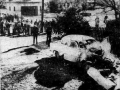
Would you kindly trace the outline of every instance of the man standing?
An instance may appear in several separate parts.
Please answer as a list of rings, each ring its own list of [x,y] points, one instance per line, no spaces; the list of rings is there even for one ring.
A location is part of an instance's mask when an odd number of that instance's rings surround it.
[[[100,23],[98,15],[95,20],[95,27],[98,28],[99,26],[99,21]]]
[[[0,21],[0,31],[1,29],[0,34],[3,35],[4,35],[3,25],[3,21]]]
[[[7,20],[6,25],[6,29],[9,37],[10,35],[10,24]]]
[[[108,18],[107,14],[104,18],[105,27],[106,33],[105,31],[105,36],[108,36],[110,34],[109,29]]]
[[[37,24],[34,24],[33,31],[33,46],[35,44],[37,44],[38,30]],[[35,42],[36,40],[36,43]]]
[[[30,28],[30,35],[32,35],[33,31],[32,33],[34,25],[34,24],[32,20],[31,19]]]
[[[18,21],[17,26],[17,30],[18,36],[20,36],[21,30],[21,23],[22,22]]]
[[[10,35],[13,35],[13,23],[11,23],[10,26]]]
[[[48,46],[49,47],[50,47],[51,37],[52,30],[51,23],[49,21],[48,26],[46,32],[47,34],[47,38],[46,43]]]
[[[26,28],[27,34],[29,37],[29,30],[30,28],[28,18],[26,21]]]
[[[25,21],[23,21],[23,35],[25,35],[26,37],[27,33],[27,29],[26,31],[27,26]]]
[[[107,28],[108,21],[108,17],[107,14],[104,18],[104,22]]]

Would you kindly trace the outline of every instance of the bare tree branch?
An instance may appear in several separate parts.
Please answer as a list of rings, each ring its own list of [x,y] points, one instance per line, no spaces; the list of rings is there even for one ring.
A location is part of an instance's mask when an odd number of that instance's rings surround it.
[[[116,6],[115,5],[115,1],[113,0],[96,0],[96,4],[101,6],[110,7]]]
[[[98,5],[105,8],[109,8],[108,7],[112,9],[110,10],[114,10],[116,19],[117,19],[117,16],[119,12],[119,9],[117,8],[115,0],[96,0],[96,5]]]

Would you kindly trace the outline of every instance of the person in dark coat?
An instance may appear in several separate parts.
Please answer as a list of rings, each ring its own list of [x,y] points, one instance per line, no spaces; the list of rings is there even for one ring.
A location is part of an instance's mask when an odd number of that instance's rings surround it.
[[[21,24],[20,20],[17,24],[17,35],[20,36],[21,28]]]
[[[99,25],[100,21],[98,15],[95,19],[95,27],[98,28],[99,28]]]
[[[48,46],[49,48],[50,46],[51,38],[52,30],[51,23],[49,21],[48,26],[46,32],[47,34],[47,38],[46,43]]]
[[[26,23],[24,23],[23,28],[23,32],[26,37],[27,33],[27,29],[26,31],[27,27]]]
[[[1,29],[0,34],[3,35],[4,35],[3,23],[3,21],[1,21],[0,24],[0,31]]]
[[[104,22],[107,28],[108,21],[108,17],[107,14],[104,18]]]
[[[10,23],[8,21],[6,24],[6,29],[8,33],[8,36],[10,36]]]
[[[34,24],[33,31],[33,44],[37,44],[38,31],[38,28],[36,24]],[[36,42],[35,43],[35,41],[36,41]]]

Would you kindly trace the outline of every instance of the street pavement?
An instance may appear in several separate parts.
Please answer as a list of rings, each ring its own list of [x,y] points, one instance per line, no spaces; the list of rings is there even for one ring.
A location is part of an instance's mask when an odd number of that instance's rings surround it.
[[[33,44],[33,37],[32,36],[24,37],[13,37],[15,38],[11,37],[7,37],[3,36],[4,37],[0,37],[0,52],[4,52],[10,49],[21,47],[25,46],[29,46]],[[38,43],[46,40],[46,35],[41,35],[39,36],[38,37]]]
[[[0,37],[0,51],[1,49],[0,53],[1,51],[0,57],[1,61],[0,59],[1,65],[2,67],[0,68],[6,69],[7,66],[9,69],[16,66],[16,65],[20,66],[18,65],[24,64],[28,64],[32,63],[37,60],[42,58],[51,56],[52,52],[51,52],[46,44],[46,35],[42,35],[38,36],[38,43],[37,45],[33,45],[33,38],[32,36],[24,37],[4,37],[6,36]],[[39,52],[34,52],[34,51],[38,51]],[[28,56],[27,54],[28,52]],[[6,71],[5,73],[7,73]],[[4,70],[3,71],[4,73]]]
[[[45,42],[46,38],[46,35],[42,35],[38,37],[38,45],[31,45],[33,44],[32,37],[17,37],[13,38],[7,37],[0,37],[0,41],[1,49],[2,52],[0,57],[2,58],[0,62],[1,64],[1,69],[0,74],[1,82],[0,80],[1,86],[0,88],[3,90],[5,89],[8,90],[42,90],[52,90],[52,88],[47,88],[36,83],[36,80],[34,76],[34,71],[37,70],[38,66],[38,64],[34,62],[37,60],[41,60],[42,58],[49,57],[53,54],[52,53],[47,46]],[[69,89],[70,90],[78,90],[76,89]],[[75,85],[79,83],[78,82],[74,85],[75,86],[77,86]],[[70,82],[70,84],[72,83],[74,82]],[[64,89],[64,90],[68,90],[68,89]],[[75,80],[74,84],[76,82]],[[79,82],[80,84],[82,83],[80,82]],[[67,86],[69,85],[68,83]]]

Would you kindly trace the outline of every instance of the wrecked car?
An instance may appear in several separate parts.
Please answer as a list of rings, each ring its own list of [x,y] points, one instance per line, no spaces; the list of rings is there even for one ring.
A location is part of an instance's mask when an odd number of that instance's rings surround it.
[[[59,55],[64,55],[64,59],[74,62],[76,62],[80,60],[84,60],[87,56],[87,54],[92,55],[90,54],[95,54],[99,55],[97,54],[102,54],[102,50],[100,46],[100,42],[96,40],[92,37],[83,35],[66,35],[68,36],[64,36],[61,40],[51,43],[50,48],[53,52],[56,57],[61,56]]]
[[[110,77],[112,76],[111,74],[113,73],[109,65],[109,63],[106,63],[102,66],[101,66],[103,63],[105,61],[100,58],[99,60],[100,60],[104,61],[100,63],[96,66],[94,65],[98,63],[90,63],[86,60],[90,60],[89,59],[82,61],[78,63],[69,61],[62,58],[64,57],[60,56],[59,59],[55,57],[48,58],[44,58],[40,60],[36,61],[36,62],[39,66],[35,72],[34,71],[34,76],[36,80],[36,83],[44,86],[50,88],[54,87],[56,88],[52,90],[54,90],[58,89],[63,88],[62,90],[68,90],[69,87],[69,90],[119,90],[119,79],[114,80]],[[91,59],[99,59],[95,57]],[[110,68],[110,70],[106,70],[109,68]],[[103,66],[107,66],[108,67],[103,67]],[[107,74],[103,74],[106,73],[107,71]],[[98,66],[100,65],[101,67]],[[65,88],[67,89],[64,89]]]
[[[119,84],[120,78],[120,60],[115,55],[111,53],[111,46],[109,42],[108,38],[103,39],[103,40],[104,41],[100,42],[91,37],[82,35],[70,35],[63,37],[61,40],[51,44],[51,48],[53,51],[56,57],[58,57],[62,55],[64,56],[64,59],[69,61],[76,62],[80,61],[81,64],[84,61],[88,63],[85,64],[90,67],[87,69],[86,68],[87,75],[93,79],[96,83],[104,88],[104,89],[109,90],[109,89],[114,90],[119,90],[120,88],[120,82]],[[83,65],[79,65],[81,66]]]

